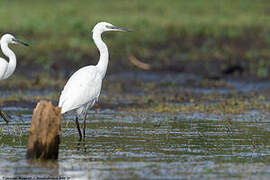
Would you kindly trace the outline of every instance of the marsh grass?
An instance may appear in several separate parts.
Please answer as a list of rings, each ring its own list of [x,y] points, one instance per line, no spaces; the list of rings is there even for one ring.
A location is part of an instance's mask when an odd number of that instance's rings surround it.
[[[270,56],[269,50],[270,38],[270,8],[266,0],[255,1],[249,0],[240,0],[214,1],[210,0],[184,1],[141,0],[133,1],[120,0],[116,2],[112,1],[85,0],[77,1],[70,0],[53,2],[49,0],[37,1],[32,0],[22,1],[18,0],[8,1],[1,1],[0,12],[0,19],[1,23],[0,32],[12,32],[18,37],[29,42],[32,46],[28,49],[18,49],[22,65],[33,64],[37,66],[42,65],[42,70],[47,71],[55,65],[60,69],[66,68],[66,62],[73,64],[95,63],[98,55],[96,48],[91,41],[90,32],[95,23],[102,21],[109,21],[116,25],[123,26],[134,29],[134,33],[125,34],[121,33],[109,33],[105,35],[106,41],[112,50],[110,55],[114,59],[110,66],[117,68],[128,67],[127,55],[133,54],[145,61],[154,64],[169,64],[173,62],[188,61],[221,61],[225,63],[234,63],[241,61],[247,62],[248,72],[260,77],[268,77],[268,60]]]
[[[270,103],[269,88],[264,87],[262,90],[251,90],[244,92],[238,90],[242,90],[232,86],[231,86],[225,81],[221,80],[219,81],[199,79],[193,85],[189,84],[185,84],[160,82],[149,82],[125,80],[120,78],[106,79],[103,85],[102,93],[93,109],[97,111],[109,109],[112,110],[128,112],[136,112],[157,113],[188,114],[203,113],[206,115],[218,115],[222,116],[227,114],[236,115],[248,113],[255,111],[266,113],[270,112]],[[34,108],[37,102],[41,100],[48,100],[57,105],[58,99],[65,82],[64,80],[52,81],[51,82],[50,77],[45,76],[38,84],[34,81],[16,78],[11,78],[9,82],[3,81],[5,88],[1,89],[2,94],[8,94],[1,96],[0,101],[2,106],[20,106],[30,108],[30,107]],[[206,91],[211,89],[210,93]],[[19,89],[15,91],[11,89]]]

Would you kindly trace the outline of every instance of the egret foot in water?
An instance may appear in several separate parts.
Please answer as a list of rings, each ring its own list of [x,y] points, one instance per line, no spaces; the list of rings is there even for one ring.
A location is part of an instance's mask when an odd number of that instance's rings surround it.
[[[5,115],[1,109],[0,111],[0,115],[4,121],[8,124],[9,121],[6,114]]]
[[[80,124],[79,123],[77,115],[75,119],[77,129],[79,134],[79,141],[83,140],[82,139],[82,136],[80,128]]]
[[[84,117],[83,128],[83,139],[85,142],[85,134],[86,124],[87,112],[86,112]]]

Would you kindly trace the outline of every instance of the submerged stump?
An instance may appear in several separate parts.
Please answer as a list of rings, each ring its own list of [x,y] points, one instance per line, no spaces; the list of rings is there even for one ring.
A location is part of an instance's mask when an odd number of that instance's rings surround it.
[[[44,101],[40,101],[37,105],[33,112],[33,115],[30,129],[29,131],[30,133],[27,146],[27,150],[26,159],[58,159],[58,149],[60,141],[61,127],[61,108],[53,106],[51,102]]]

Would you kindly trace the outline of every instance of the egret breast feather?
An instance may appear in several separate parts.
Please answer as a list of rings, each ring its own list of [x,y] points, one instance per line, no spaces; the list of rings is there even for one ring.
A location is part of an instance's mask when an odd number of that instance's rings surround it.
[[[62,107],[62,113],[63,113],[74,110],[81,107],[81,106],[85,106],[89,103],[94,102],[92,101],[97,101],[101,90],[102,80],[102,79],[97,70],[95,66],[86,66],[74,73],[68,81],[63,90],[61,94],[59,104],[58,106]]]

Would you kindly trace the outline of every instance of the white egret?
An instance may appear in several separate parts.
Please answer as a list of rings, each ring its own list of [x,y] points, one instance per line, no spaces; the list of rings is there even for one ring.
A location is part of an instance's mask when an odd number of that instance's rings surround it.
[[[62,108],[61,113],[63,114],[67,112],[75,113],[76,117],[75,120],[79,135],[81,141],[82,136],[78,120],[81,115],[84,115],[83,132],[83,137],[85,140],[85,132],[86,124],[87,110],[93,106],[98,99],[101,89],[102,85],[102,81],[106,73],[109,58],[109,54],[108,49],[106,45],[103,41],[101,36],[103,32],[110,31],[119,31],[130,32],[130,30],[123,28],[117,27],[109,23],[101,22],[96,24],[92,31],[92,37],[99,51],[100,55],[99,61],[98,61],[97,65],[91,65],[81,68],[72,75],[67,82],[62,92],[60,97],[58,106]]]
[[[16,39],[15,38],[13,35],[9,34],[4,34],[1,38],[0,42],[2,51],[5,56],[9,58],[9,62],[8,62],[4,59],[0,57],[0,80],[6,79],[11,76],[14,72],[16,67],[16,56],[14,52],[8,47],[8,44],[22,44],[26,46],[28,46],[29,45],[25,43]],[[7,123],[8,121],[8,120],[2,111],[0,109],[0,115]]]

